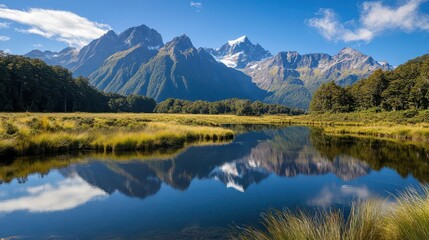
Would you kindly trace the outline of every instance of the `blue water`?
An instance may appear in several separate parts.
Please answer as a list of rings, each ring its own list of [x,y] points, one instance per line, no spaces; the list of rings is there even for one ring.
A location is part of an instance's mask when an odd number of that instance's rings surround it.
[[[260,214],[274,208],[304,209],[310,211],[323,208],[338,208],[346,211],[352,201],[378,196],[383,197],[394,195],[408,187],[427,181],[426,177],[429,170],[427,155],[424,149],[413,146],[368,139],[330,138],[306,127],[289,127],[282,129],[267,129],[240,134],[232,143],[213,146],[196,146],[162,159],[150,158],[140,159],[134,156],[119,161],[107,158],[99,159],[89,156],[74,157],[66,167],[54,168],[47,173],[37,173],[37,168],[30,164],[18,165],[17,170],[34,169],[26,178],[11,171],[8,176],[12,181],[1,179],[0,190],[0,237],[14,237],[21,239],[224,239],[235,225],[259,224]],[[4,170],[17,163],[12,162],[0,166]]]

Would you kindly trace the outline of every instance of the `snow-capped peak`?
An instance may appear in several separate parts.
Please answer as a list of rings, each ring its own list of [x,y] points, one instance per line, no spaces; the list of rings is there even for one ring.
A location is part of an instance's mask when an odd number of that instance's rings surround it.
[[[396,67],[391,65],[386,61],[378,61],[377,63],[386,70],[392,70],[396,68]]]
[[[382,67],[383,66],[389,65],[387,61],[378,61],[378,65],[379,63]]]
[[[271,53],[263,48],[258,44],[255,45],[251,43],[247,36],[242,36],[242,37],[229,41],[220,48],[216,50],[214,49],[208,49],[208,52],[214,56],[216,60],[221,62],[225,64],[226,66],[238,69],[243,69],[251,62],[259,61],[263,59],[271,56]]]
[[[243,36],[234,40],[232,40],[228,41],[228,45],[233,46],[233,45],[237,45],[237,44],[245,42],[247,40],[247,36],[245,36],[247,35]]]

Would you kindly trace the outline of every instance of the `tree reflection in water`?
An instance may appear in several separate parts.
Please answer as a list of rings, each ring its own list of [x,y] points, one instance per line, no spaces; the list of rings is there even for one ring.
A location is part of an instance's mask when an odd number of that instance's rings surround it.
[[[193,179],[216,179],[228,186],[244,192],[251,185],[262,181],[272,174],[284,177],[293,177],[299,175],[312,175],[335,174],[338,178],[348,181],[366,175],[372,170],[379,170],[385,167],[393,169],[404,177],[411,175],[421,182],[427,182],[429,175],[429,157],[427,148],[407,144],[367,138],[362,139],[324,135],[320,130],[303,127],[292,126],[280,129],[266,129],[244,133],[237,136],[233,143],[220,145],[202,146],[191,147],[176,154],[172,153],[164,155],[148,156],[123,156],[119,159],[103,156],[79,156],[29,160],[21,159],[4,164],[0,168],[0,178],[2,182],[9,182],[14,179],[25,182],[27,175],[35,173],[46,174],[52,169],[60,168],[60,173],[67,177],[78,176],[85,181],[109,194],[118,191],[128,196],[142,198],[155,194],[160,190],[162,183],[167,184],[176,189],[184,191],[189,187]]]

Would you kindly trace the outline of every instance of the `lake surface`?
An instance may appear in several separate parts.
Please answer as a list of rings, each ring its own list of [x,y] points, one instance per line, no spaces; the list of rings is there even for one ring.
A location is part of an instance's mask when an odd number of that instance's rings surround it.
[[[117,156],[90,155],[60,156],[43,159],[19,159],[0,165],[0,237],[15,237],[22,239],[223,239],[234,225],[258,224],[261,213],[274,208],[304,209],[310,211],[322,208],[338,208],[347,211],[351,201],[377,196],[388,197],[411,186],[418,186],[429,179],[429,153],[421,147],[371,139],[355,139],[348,137],[329,137],[316,130],[305,127],[285,127],[287,128],[255,130],[238,135],[232,143],[212,146],[194,146],[174,153],[146,156],[141,154]]]

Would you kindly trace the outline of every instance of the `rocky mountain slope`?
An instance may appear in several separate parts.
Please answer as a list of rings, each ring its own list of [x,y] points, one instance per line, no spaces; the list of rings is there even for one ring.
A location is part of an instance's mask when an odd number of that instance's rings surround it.
[[[390,70],[394,68],[386,63],[380,63],[376,61],[371,57],[363,54],[351,48],[344,48],[337,54],[333,56],[321,53],[300,55],[298,52],[281,52],[275,56],[258,62],[254,62],[248,65],[243,71],[252,78],[252,80],[259,87],[272,93],[269,97],[265,99],[268,102],[274,102],[301,108],[308,108],[312,93],[323,83],[333,81],[343,86],[353,84],[358,80],[368,76],[377,69]]]
[[[130,49],[139,45],[147,47],[148,49],[155,50],[163,46],[162,36],[155,30],[143,25],[130,28],[118,35],[113,31],[108,32],[99,38],[92,41],[86,46],[79,50],[67,48],[58,53],[53,53],[48,51],[44,52],[37,50],[32,51],[24,55],[33,58],[38,58],[45,61],[51,65],[59,65],[67,68],[72,71],[74,76],[79,76],[81,75],[87,77],[101,66],[107,58],[116,53]]]
[[[185,34],[172,40],[159,50],[158,54],[148,62],[141,65],[137,72],[120,88],[112,89],[116,92],[123,94],[139,94],[153,97],[155,100],[160,101],[170,98],[175,98],[191,100],[204,100],[213,101],[229,98],[262,99],[266,92],[258,88],[255,84],[251,82],[251,78],[239,71],[229,68],[222,64],[217,62],[212,56],[203,49],[196,49],[192,44],[190,40]]]
[[[242,69],[246,67],[248,63],[261,60],[272,56],[271,53],[263,48],[258,44],[254,45],[248,38],[247,36],[243,36],[237,39],[229,41],[220,48],[218,49],[212,49],[210,48],[206,49],[209,53],[213,55],[217,60],[225,64],[226,66],[239,69]]]

